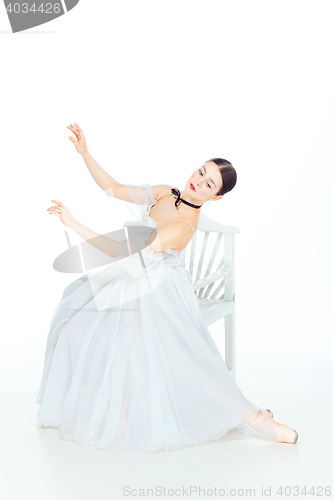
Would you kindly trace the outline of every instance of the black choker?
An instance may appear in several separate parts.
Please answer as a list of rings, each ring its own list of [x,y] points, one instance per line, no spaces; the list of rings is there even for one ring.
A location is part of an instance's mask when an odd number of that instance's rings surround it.
[[[187,205],[188,205],[194,208],[199,208],[203,205],[198,206],[184,200],[180,198],[180,192],[178,189],[172,188],[171,190],[172,194],[176,195],[177,197],[175,204],[176,208],[177,206],[180,202],[181,201]]]

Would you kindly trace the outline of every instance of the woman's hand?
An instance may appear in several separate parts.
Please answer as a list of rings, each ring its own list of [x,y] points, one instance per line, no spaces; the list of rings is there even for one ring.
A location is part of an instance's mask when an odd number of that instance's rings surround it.
[[[78,124],[74,122],[75,127],[72,125],[66,127],[71,130],[75,135],[77,140],[71,136],[69,136],[69,138],[74,145],[76,149],[76,151],[82,155],[87,154],[88,152],[86,140],[82,130],[78,125]]]
[[[60,219],[63,224],[70,228],[72,228],[75,222],[77,222],[74,218],[69,211],[67,207],[65,207],[62,203],[55,200],[50,200],[55,203],[56,203],[56,205],[47,209],[48,213],[56,215]]]

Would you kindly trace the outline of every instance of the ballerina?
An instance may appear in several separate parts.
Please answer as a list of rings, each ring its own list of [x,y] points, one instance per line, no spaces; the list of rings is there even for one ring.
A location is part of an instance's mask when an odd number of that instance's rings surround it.
[[[183,191],[169,185],[121,184],[104,171],[90,155],[82,129],[75,123],[67,127],[76,135],[69,138],[83,158],[94,180],[108,196],[123,200],[141,223],[153,230],[138,252],[132,242],[119,242],[98,234],[77,221],[64,204],[56,200],[48,212],[58,217],[61,222],[115,261],[91,277],[85,274],[67,286],[53,316],[46,346],[43,374],[37,398],[39,405],[37,426],[58,428],[60,438],[115,451],[167,451],[218,439],[233,428],[249,425],[258,432],[280,443],[295,444],[298,438],[296,431],[274,420],[271,410],[262,409],[247,399],[232,378],[201,314],[188,271],[183,267],[186,248],[196,230],[202,205],[207,200],[218,201],[235,186],[237,177],[234,167],[226,159],[214,158],[206,162],[191,174]]]

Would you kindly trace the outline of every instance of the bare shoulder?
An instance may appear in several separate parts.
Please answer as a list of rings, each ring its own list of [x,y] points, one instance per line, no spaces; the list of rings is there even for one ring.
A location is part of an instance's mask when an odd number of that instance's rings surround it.
[[[166,194],[170,194],[173,186],[167,185],[163,185],[163,184],[161,185],[154,185],[150,187],[152,187],[155,199],[157,200]]]

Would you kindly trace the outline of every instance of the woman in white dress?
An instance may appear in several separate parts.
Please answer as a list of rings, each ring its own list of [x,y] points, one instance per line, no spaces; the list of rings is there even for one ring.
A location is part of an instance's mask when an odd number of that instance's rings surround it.
[[[297,443],[297,431],[275,421],[269,409],[262,410],[246,398],[232,378],[201,314],[188,271],[183,266],[186,247],[196,230],[201,207],[206,200],[218,200],[236,184],[236,172],[228,161],[216,158],[206,162],[190,176],[183,192],[168,185],[122,185],[104,171],[89,154],[82,129],[76,123],[67,127],[75,134],[70,139],[84,159],[93,178],[106,194],[124,201],[144,227],[152,230],[142,245],[137,245],[140,235],[127,245],[126,241],[119,242],[98,234],[76,221],[64,205],[56,199],[48,210],[93,246],[116,260],[101,270],[85,274],[67,286],[55,310],[47,340],[43,373],[37,399],[39,405],[37,428],[58,428],[60,438],[115,451],[169,451],[220,438],[232,428],[249,426],[279,443]]]

